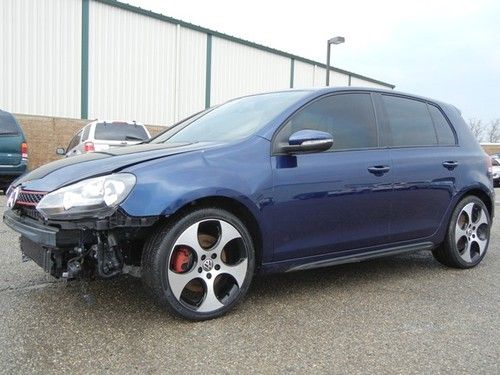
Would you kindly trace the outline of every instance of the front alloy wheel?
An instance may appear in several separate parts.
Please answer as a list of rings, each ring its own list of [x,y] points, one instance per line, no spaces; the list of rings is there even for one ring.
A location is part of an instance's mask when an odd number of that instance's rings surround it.
[[[254,252],[253,245],[249,232],[240,220],[228,212],[219,209],[209,208],[191,212],[172,224],[168,225],[157,233],[146,247],[143,256],[144,280],[153,292],[159,302],[177,314],[192,320],[200,320],[213,318],[223,314],[231,308],[246,294],[252,278],[254,269]]]

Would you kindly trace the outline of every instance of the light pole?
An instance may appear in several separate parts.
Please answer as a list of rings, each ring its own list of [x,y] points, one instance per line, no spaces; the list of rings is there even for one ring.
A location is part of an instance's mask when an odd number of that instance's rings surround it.
[[[327,41],[327,52],[326,73],[326,84],[327,88],[329,86],[330,68],[330,49],[332,44],[336,44],[334,45],[340,44],[345,42],[345,38],[341,36],[337,36],[333,38],[332,38]]]

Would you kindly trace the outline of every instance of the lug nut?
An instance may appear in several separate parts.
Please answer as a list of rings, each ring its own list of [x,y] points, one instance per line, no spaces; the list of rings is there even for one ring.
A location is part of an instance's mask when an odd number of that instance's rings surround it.
[[[199,267],[198,270],[199,273],[202,273],[202,267]]]
[[[220,265],[216,264],[218,265],[215,265],[215,268],[214,266],[215,270],[220,270]]]
[[[205,254],[204,256],[203,254],[201,257],[201,260],[205,260],[206,258]]]
[[[214,252],[211,256],[212,259],[215,259],[217,256]]]
[[[211,273],[209,273],[206,275],[208,279],[211,279],[212,276]]]

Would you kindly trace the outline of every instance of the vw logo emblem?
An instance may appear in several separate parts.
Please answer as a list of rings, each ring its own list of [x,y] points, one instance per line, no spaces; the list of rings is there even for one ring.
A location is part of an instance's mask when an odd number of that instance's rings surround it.
[[[14,189],[9,193],[7,201],[7,207],[9,208],[13,208],[18,198],[20,190],[20,186],[18,186],[18,187]]]
[[[207,272],[211,271],[213,267],[213,263],[212,259],[207,259],[203,262],[202,266],[203,270]]]

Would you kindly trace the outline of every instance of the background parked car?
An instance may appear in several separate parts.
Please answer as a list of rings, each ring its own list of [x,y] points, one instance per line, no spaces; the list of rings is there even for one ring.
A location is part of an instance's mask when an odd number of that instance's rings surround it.
[[[492,168],[493,180],[495,187],[500,187],[500,160],[492,157]]]
[[[83,127],[72,139],[66,149],[62,148],[57,149],[58,155],[72,156],[95,151],[101,151],[116,147],[120,147],[137,144],[150,139],[150,134],[144,125],[135,122],[113,121],[105,121],[97,120]]]
[[[13,115],[7,112],[0,110],[0,190],[6,191],[10,183],[16,178],[21,175],[26,171],[28,154],[27,156],[27,144],[22,130]]]

